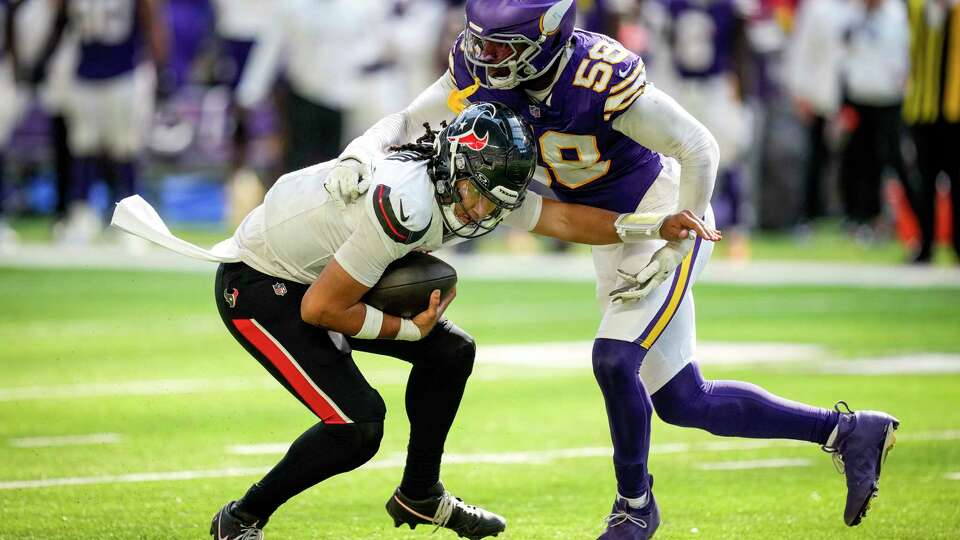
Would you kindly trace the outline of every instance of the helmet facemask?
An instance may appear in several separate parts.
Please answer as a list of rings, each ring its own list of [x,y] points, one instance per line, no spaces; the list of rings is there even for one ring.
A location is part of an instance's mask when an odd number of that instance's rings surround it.
[[[534,80],[546,74],[555,66],[573,35],[576,11],[574,0],[469,0],[465,6],[466,19],[461,46],[467,68],[473,78],[483,87],[500,90],[512,89],[525,82]]]
[[[447,177],[436,182],[437,196],[443,218],[447,229],[454,235],[465,238],[476,238],[493,231],[510,212],[522,204],[522,197],[517,197],[516,203],[502,199],[483,186],[489,184],[482,172],[474,172],[471,162],[462,154],[458,152],[459,142],[450,140],[447,173]],[[479,198],[483,198],[481,204],[492,206],[490,211],[478,219],[474,218],[469,211]]]
[[[541,46],[542,39],[536,42],[523,35],[509,35],[501,34],[483,37],[474,32],[468,27],[465,31],[463,48],[469,70],[476,80],[480,81],[481,86],[504,90],[514,88],[521,83],[537,78],[550,68],[559,57],[562,49],[556,52],[545,68],[538,70],[532,63],[543,50]],[[490,54],[493,51],[510,51],[506,54]],[[484,69],[482,78],[477,72]]]

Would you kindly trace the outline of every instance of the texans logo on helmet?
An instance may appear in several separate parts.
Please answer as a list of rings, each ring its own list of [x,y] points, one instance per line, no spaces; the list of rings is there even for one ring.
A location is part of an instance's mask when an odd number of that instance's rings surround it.
[[[482,139],[477,136],[473,129],[470,131],[461,135],[447,137],[450,142],[456,142],[459,144],[464,145],[475,151],[479,151],[486,147],[489,139],[489,132]]]

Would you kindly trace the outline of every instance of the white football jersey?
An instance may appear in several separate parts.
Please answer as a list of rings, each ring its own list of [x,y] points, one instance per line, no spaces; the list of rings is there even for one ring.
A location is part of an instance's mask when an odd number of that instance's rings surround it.
[[[263,273],[306,284],[312,283],[332,257],[358,282],[372,288],[388,265],[411,251],[432,251],[444,246],[444,222],[427,169],[427,162],[407,152],[396,152],[374,161],[372,180],[367,194],[340,209],[323,186],[327,176],[336,164],[333,160],[283,175],[267,193],[263,202],[245,218],[233,236],[243,262]],[[508,215],[504,221],[512,227],[531,230],[539,219],[543,201],[538,194],[528,192],[522,206]],[[449,242],[460,240],[454,236]]]

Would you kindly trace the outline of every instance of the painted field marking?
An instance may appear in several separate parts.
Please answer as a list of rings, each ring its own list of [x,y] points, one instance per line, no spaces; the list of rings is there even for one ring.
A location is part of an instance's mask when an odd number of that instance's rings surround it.
[[[268,471],[268,467],[137,473],[82,477],[51,478],[31,480],[0,481],[0,490],[27,489],[83,485],[150,482],[155,481],[180,481],[204,478],[217,478],[261,475]],[[612,457],[612,447],[587,447],[581,448],[495,453],[461,454],[445,454],[443,459],[445,464],[544,464],[555,460],[594,457]],[[669,454],[695,452],[716,452],[751,449],[814,446],[809,444],[795,441],[738,440],[706,443],[668,443],[651,445],[651,454]],[[925,432],[906,437],[907,441],[931,441],[954,440],[960,438],[960,430],[949,430],[940,432]],[[369,462],[360,468],[375,469],[402,467],[406,461],[403,453],[394,455]],[[237,445],[229,448],[251,455],[261,453],[252,450],[269,450],[273,453],[285,452],[288,445],[271,443],[258,445]],[[898,441],[904,441],[904,436],[898,436]],[[799,462],[799,460],[775,460]]]
[[[803,458],[795,459],[772,459],[750,460],[701,463],[695,467],[701,470],[718,471],[733,471],[774,468],[801,467],[811,466],[813,464],[812,460]]]
[[[947,473],[945,476],[946,479],[951,480],[960,480],[960,472],[953,472],[951,473]]]
[[[280,388],[272,379],[236,379],[181,379],[126,381],[61,385],[0,388],[0,402],[11,401],[62,399],[116,396],[173,395],[206,392],[236,391],[269,388]]]
[[[8,441],[10,446],[18,448],[35,448],[86,445],[115,444],[121,441],[121,435],[114,433],[99,433],[97,434],[54,436],[30,437],[13,438]]]

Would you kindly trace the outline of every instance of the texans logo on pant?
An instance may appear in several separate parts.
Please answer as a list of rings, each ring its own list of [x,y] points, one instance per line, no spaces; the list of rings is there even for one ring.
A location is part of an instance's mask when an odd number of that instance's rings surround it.
[[[239,294],[238,289],[234,288],[230,290],[225,289],[223,293],[224,298],[227,304],[231,308],[235,308]]]

